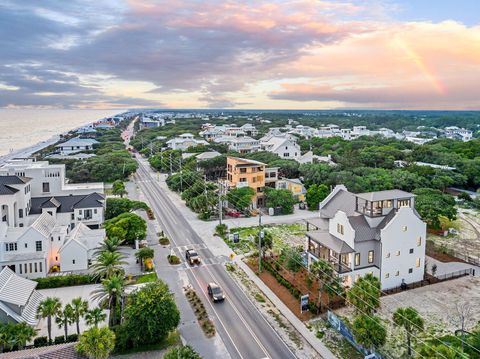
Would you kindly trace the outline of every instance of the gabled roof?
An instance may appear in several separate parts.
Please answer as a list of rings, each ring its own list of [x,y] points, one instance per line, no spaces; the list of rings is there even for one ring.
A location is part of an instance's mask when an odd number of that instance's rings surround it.
[[[318,230],[316,231],[310,231],[305,234],[314,241],[319,243],[340,254],[351,253],[355,252],[347,243],[340,239],[334,236],[327,231]]]
[[[254,160],[242,158],[230,156],[227,157],[241,162],[247,162],[245,163],[250,164],[261,165],[266,166],[266,164],[262,162]],[[241,165],[240,163],[239,165]]]
[[[53,216],[48,213],[42,213],[32,224],[30,227],[36,230],[46,238],[49,237],[53,230],[56,224],[56,222]]]
[[[34,197],[31,201],[32,206],[31,207],[30,214],[40,214],[44,208],[57,208],[57,213],[67,213],[71,212],[75,209],[103,207],[104,196],[96,192],[92,192],[91,194],[85,195],[71,195],[65,196],[43,197]]]
[[[19,190],[7,185],[1,184],[0,185],[0,195],[10,195],[15,193],[19,191]]]
[[[65,242],[60,249],[60,253],[68,246],[73,242],[76,242],[86,250],[88,251],[99,247],[99,246],[105,238],[105,229],[99,229],[93,230],[89,228],[84,224],[80,222],[70,233],[67,238]]]
[[[65,142],[59,144],[54,147],[76,146],[88,146],[99,143],[98,141],[94,139],[84,138],[74,137],[76,138],[72,138]]]
[[[12,185],[23,184],[28,183],[32,179],[28,177],[19,176],[15,175],[0,175],[0,184],[7,185]]]
[[[337,185],[334,189],[321,203],[321,209],[320,213],[321,217],[326,218],[333,218],[337,211],[341,210],[347,214],[347,216],[351,216],[355,214],[355,199],[354,195],[350,192],[342,185]]]
[[[37,286],[37,282],[21,277],[15,274],[10,268],[6,266],[0,273],[0,301],[6,303],[13,304],[19,306],[25,306],[29,300],[32,293]]]

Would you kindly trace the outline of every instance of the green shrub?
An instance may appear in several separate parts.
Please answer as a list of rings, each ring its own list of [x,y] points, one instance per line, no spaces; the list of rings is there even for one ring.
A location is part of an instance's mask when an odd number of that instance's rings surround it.
[[[316,336],[318,339],[322,339],[324,337],[325,333],[322,331],[318,330],[316,333]]]
[[[159,239],[159,244],[162,245],[169,245],[170,243],[169,239],[167,237],[163,236],[162,235]]]
[[[34,347],[41,347],[49,345],[47,336],[42,336],[34,339]]]
[[[215,234],[216,234],[221,237],[224,237],[226,234],[228,230],[228,226],[225,224],[218,224],[215,228]]]
[[[168,255],[167,257],[169,264],[176,265],[180,263],[180,258],[175,255]]]
[[[71,334],[67,336],[67,340],[66,341],[67,343],[74,342],[78,341],[78,334]]]
[[[56,336],[54,342],[54,344],[61,344],[65,343],[65,338],[62,334],[62,336]]]
[[[38,281],[37,289],[41,289],[56,288],[70,286],[90,284],[96,283],[95,277],[88,275],[84,275],[80,274],[78,275],[52,276],[52,277],[37,278],[33,280]]]

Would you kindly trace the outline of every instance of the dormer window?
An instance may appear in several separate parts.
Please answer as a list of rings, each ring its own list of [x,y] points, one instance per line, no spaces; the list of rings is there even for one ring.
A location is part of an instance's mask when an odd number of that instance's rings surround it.
[[[343,235],[344,233],[344,226],[342,224],[338,223],[337,224],[337,231],[338,233]]]

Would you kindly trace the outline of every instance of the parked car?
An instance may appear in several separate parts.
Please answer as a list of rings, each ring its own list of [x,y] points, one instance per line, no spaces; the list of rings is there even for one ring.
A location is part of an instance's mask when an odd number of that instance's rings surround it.
[[[185,257],[187,261],[188,261],[190,265],[194,265],[195,263],[200,264],[200,258],[197,252],[193,249],[187,249],[185,253]]]
[[[225,215],[236,218],[240,217],[241,213],[238,211],[232,209],[228,209],[225,211]]]
[[[215,302],[219,302],[224,300],[225,298],[223,291],[219,285],[213,282],[212,282],[208,284],[207,289],[208,294],[212,299]]]

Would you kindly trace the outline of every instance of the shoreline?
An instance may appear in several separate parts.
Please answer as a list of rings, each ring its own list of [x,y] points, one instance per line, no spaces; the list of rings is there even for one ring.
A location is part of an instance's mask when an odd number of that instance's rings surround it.
[[[0,156],[0,166],[13,159],[18,158],[26,158],[31,157],[32,154],[60,141],[61,136],[77,130],[83,127],[92,125],[100,119],[92,121],[77,127],[75,127],[69,130],[53,136],[46,140],[40,141],[30,146],[24,147],[13,151],[7,154]]]

